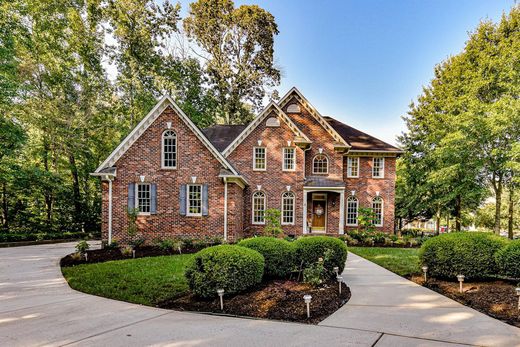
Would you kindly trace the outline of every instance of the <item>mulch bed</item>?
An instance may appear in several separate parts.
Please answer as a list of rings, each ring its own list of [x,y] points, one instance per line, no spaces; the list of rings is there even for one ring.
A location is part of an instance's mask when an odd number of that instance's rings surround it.
[[[409,279],[415,282],[485,314],[509,324],[520,328],[520,312],[518,309],[518,298],[515,292],[516,283],[500,280],[481,282],[464,282],[463,293],[459,293],[459,283],[429,278],[425,284],[423,276],[413,276]]]
[[[161,302],[156,306],[163,308],[190,311],[252,317],[266,319],[316,324],[323,320],[342,306],[350,299],[351,293],[348,286],[342,283],[342,294],[339,295],[337,282],[332,280],[314,288],[308,284],[290,280],[272,280],[264,283],[255,290],[229,297],[224,296],[224,310],[220,310],[220,302],[218,297],[211,300],[205,300],[198,298],[191,294],[174,299]],[[310,307],[311,317],[307,319],[306,306],[302,297],[307,294],[313,295]]]
[[[84,258],[75,260],[72,254],[68,255],[61,259],[60,264],[61,267],[73,266],[76,265],[90,263],[96,263],[117,260],[131,259],[132,255],[128,256],[123,254],[120,249],[116,248],[103,248],[105,249],[87,250],[87,262]],[[158,247],[148,246],[143,246],[135,249],[135,258],[136,258],[171,255],[176,255],[180,253],[177,251],[167,251]],[[189,254],[197,252],[202,248],[182,248],[182,254]]]

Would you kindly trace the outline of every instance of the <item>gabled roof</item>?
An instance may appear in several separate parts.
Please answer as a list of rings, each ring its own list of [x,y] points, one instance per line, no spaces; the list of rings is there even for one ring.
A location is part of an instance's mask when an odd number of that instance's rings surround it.
[[[284,121],[297,137],[302,139],[306,142],[311,142],[309,139],[294,123],[282,110],[276,103],[270,102],[264,109],[232,142],[224,149],[223,153],[226,157],[257,127],[267,116],[271,114],[271,111],[276,111],[276,115],[280,117]]]
[[[278,104],[279,104],[282,109],[288,101],[289,103],[291,96],[295,95],[298,100],[309,112],[316,120],[333,138],[338,144],[343,145],[348,148],[351,146],[347,143],[343,137],[339,135],[335,129],[330,126],[330,125],[319,112],[303,95],[296,87],[292,87],[280,100]]]
[[[347,125],[327,116],[323,117],[351,146],[350,152],[363,151],[393,152],[398,153],[402,153],[402,150],[361,131]]]
[[[108,167],[112,167],[146,130],[162,113],[167,107],[171,107],[175,110],[179,117],[223,166],[236,176],[240,176],[236,170],[213,145],[202,132],[168,95],[164,95],[155,106],[130,133],[95,171],[95,173],[100,173]]]
[[[221,152],[232,142],[236,139],[241,132],[248,126],[246,125],[214,125],[209,127],[202,130],[204,134],[210,141],[214,146],[215,148]]]

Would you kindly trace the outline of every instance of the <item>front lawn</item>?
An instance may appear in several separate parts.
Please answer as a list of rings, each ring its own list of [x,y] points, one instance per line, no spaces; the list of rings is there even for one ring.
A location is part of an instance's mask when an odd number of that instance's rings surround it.
[[[177,297],[188,292],[188,286],[184,274],[186,265],[193,255],[183,255],[165,256],[113,261],[101,263],[85,264],[62,268],[63,275],[73,289],[87,293],[124,301],[152,306],[154,306],[159,302]]]
[[[418,253],[419,249],[409,248],[397,248],[375,247],[349,247],[349,251],[375,263],[389,270],[402,276],[410,276],[421,272]]]

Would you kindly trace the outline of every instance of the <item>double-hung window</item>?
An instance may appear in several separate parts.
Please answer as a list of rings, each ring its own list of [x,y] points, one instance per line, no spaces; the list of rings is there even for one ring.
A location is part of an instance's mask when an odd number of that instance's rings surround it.
[[[162,168],[174,169],[177,168],[177,140],[176,133],[171,130],[167,130],[163,133],[162,140]]]
[[[372,210],[374,214],[374,225],[377,226],[383,226],[383,199],[380,197],[375,197],[372,201]]]
[[[149,214],[151,211],[151,185],[148,183],[140,183],[136,185],[136,201],[135,205],[139,213],[145,214]]]
[[[294,223],[295,211],[295,196],[293,192],[285,192],[282,196],[282,219],[281,224],[284,225],[293,225]]]
[[[264,147],[254,147],[253,152],[253,169],[261,171],[266,170],[266,148]]]
[[[186,200],[187,204],[187,208],[186,210],[188,216],[202,216],[202,185],[187,185],[187,191],[188,195]]]
[[[357,226],[358,222],[358,199],[354,196],[349,196],[347,199],[347,226]]]
[[[252,215],[252,223],[255,224],[265,224],[266,197],[265,193],[261,191],[258,191],[253,194],[252,201],[253,212]]]
[[[290,147],[286,148],[283,148],[283,170],[286,171],[294,171],[296,167],[296,151],[294,147]]]
[[[373,159],[372,172],[372,177],[375,178],[384,178],[384,168],[385,164],[384,157],[374,157]]]
[[[359,177],[359,157],[347,157],[347,177],[351,178],[355,178]]]

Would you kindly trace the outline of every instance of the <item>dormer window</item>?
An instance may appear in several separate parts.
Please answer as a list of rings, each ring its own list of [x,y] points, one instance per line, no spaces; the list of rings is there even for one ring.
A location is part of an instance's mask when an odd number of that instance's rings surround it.
[[[171,130],[167,130],[163,132],[162,139],[162,168],[174,169],[177,168],[177,142],[176,133]]]
[[[328,174],[328,159],[324,154],[319,154],[314,157],[313,162],[313,173],[316,174]]]
[[[264,147],[254,147],[253,150],[253,170],[260,171],[265,171],[266,169],[266,148]]]

